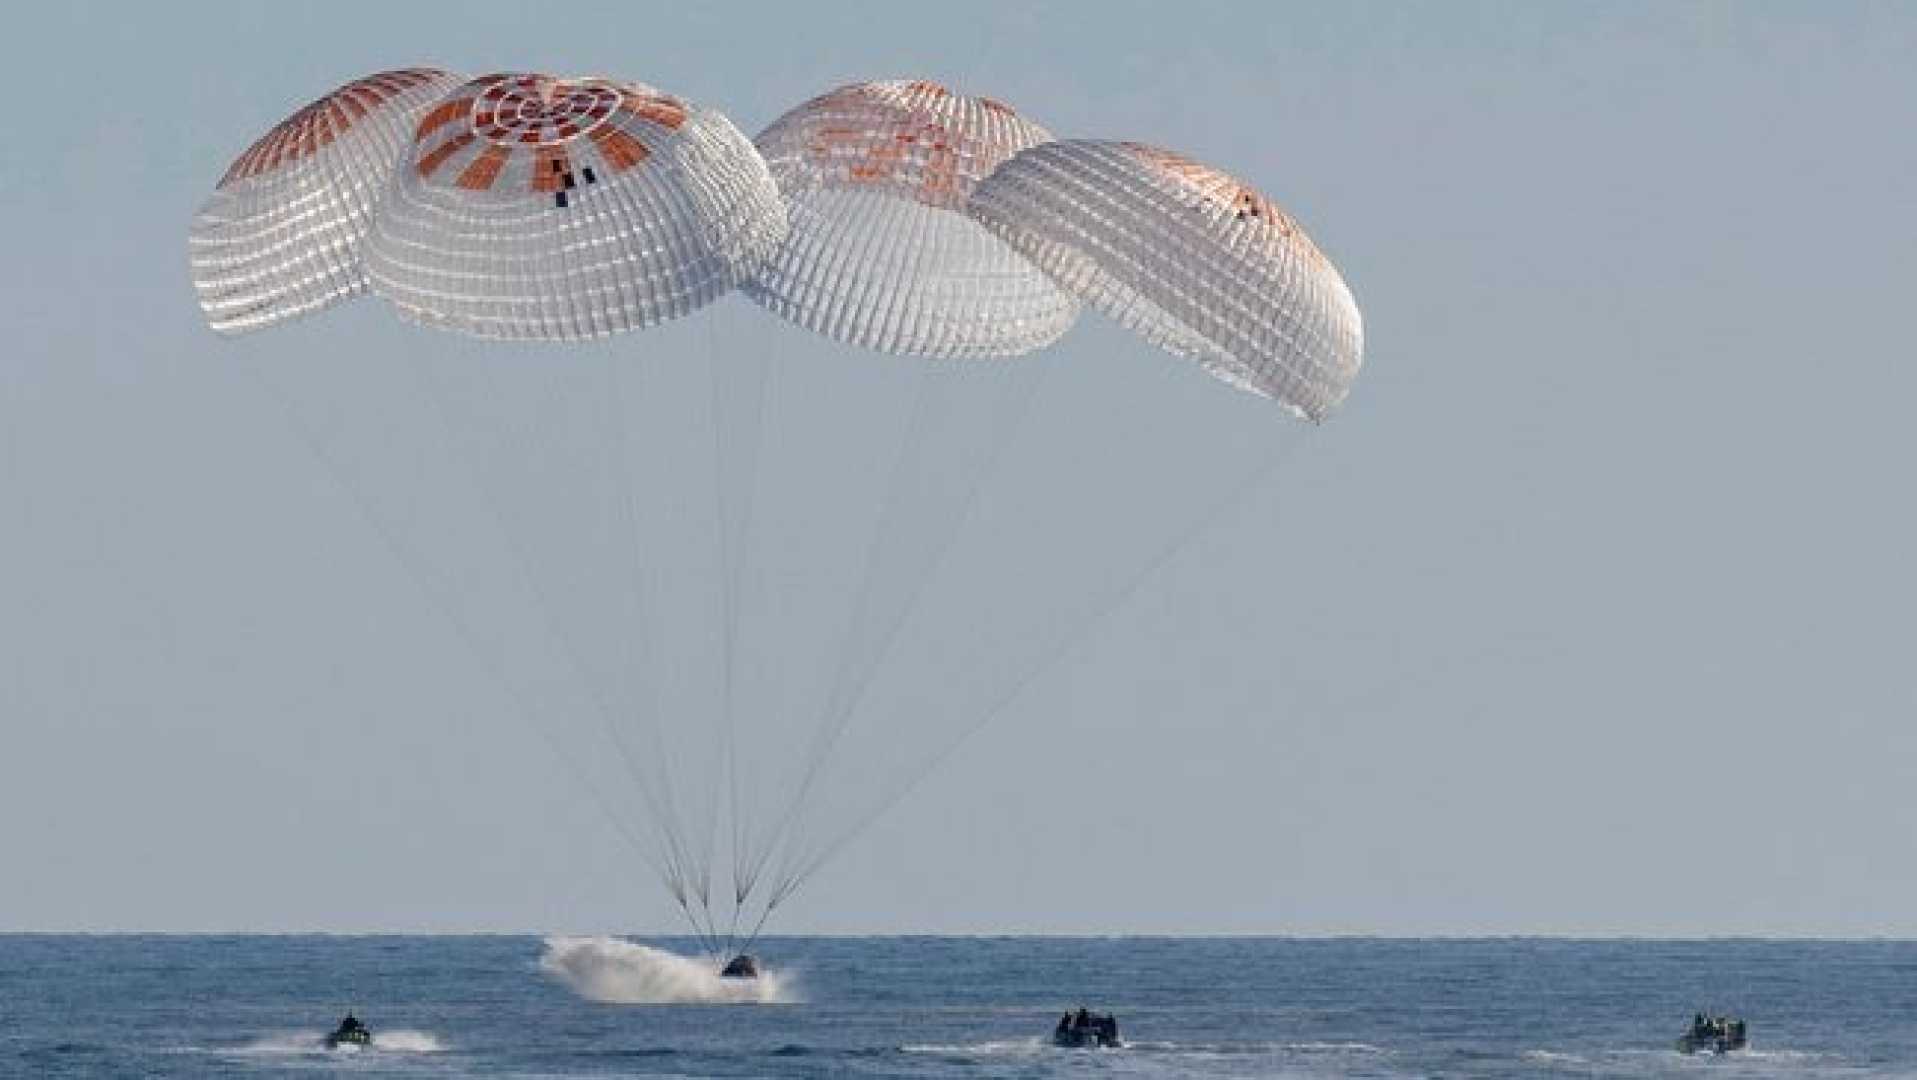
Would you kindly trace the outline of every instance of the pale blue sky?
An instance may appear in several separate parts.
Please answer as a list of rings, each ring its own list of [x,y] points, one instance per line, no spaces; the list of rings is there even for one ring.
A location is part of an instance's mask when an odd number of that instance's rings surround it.
[[[812,94],[853,79],[922,75],[1013,102],[1057,132],[1169,144],[1251,179],[1298,216],[1342,268],[1367,316],[1367,365],[1354,394],[1281,477],[1204,535],[815,880],[781,917],[780,930],[1917,934],[1917,694],[1910,677],[1917,514],[1909,494],[1917,381],[1905,321],[1917,278],[1916,13],[1907,5],[1277,5],[1186,3],[1061,5],[36,5],[14,17],[3,49],[21,87],[0,120],[0,334],[0,929],[676,929],[659,889],[536,741],[236,358],[270,355],[271,334],[229,347],[204,330],[185,277],[184,226],[229,159],[269,124],[347,77],[413,63],[628,75],[725,109],[748,133]],[[416,347],[385,311],[364,303],[293,329],[284,347],[309,358]],[[1161,360],[1090,317],[1054,358]]]

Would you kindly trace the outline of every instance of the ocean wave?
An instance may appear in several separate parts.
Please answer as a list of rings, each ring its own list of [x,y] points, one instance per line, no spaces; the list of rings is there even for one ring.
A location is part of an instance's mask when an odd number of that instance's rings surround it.
[[[1591,1063],[1588,1058],[1572,1053],[1539,1049],[1524,1051],[1521,1056],[1524,1061],[1552,1065],[1586,1065]]]
[[[1381,1055],[1391,1053],[1386,1048],[1358,1041],[1312,1041],[1281,1044],[1280,1049],[1291,1052],[1341,1054]]]
[[[1355,1041],[1301,1041],[1197,1042],[1162,1040],[1126,1040],[1125,1048],[1148,1052],[1198,1054],[1215,1057],[1291,1055],[1318,1056],[1380,1056],[1392,1054],[1392,1050],[1372,1044]]]

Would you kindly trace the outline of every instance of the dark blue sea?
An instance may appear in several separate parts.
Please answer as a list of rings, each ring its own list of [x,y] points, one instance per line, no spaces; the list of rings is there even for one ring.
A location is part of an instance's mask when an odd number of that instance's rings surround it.
[[[0,936],[0,1075],[29,1077],[426,1076],[926,1077],[1622,1077],[1917,1076],[1917,942],[1167,939],[795,938],[764,940],[758,950],[777,978],[762,1002],[721,1003],[696,1000],[716,991],[705,970],[605,941],[552,944],[535,937],[111,936]],[[1696,1009],[1733,1012],[1749,1019],[1752,1049],[1720,1058],[1679,1056],[1672,1042]],[[1116,1013],[1127,1045],[1102,1052],[1053,1049],[1045,1039],[1059,1012],[1082,1003]],[[350,1007],[377,1033],[370,1049],[325,1051],[321,1034]],[[692,953],[688,941],[653,940],[648,944]]]

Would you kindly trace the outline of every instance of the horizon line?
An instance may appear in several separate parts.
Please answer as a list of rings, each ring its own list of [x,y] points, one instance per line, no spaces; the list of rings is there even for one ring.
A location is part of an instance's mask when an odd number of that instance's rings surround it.
[[[1466,932],[1392,933],[1363,931],[1285,932],[1175,931],[1054,932],[1013,930],[988,932],[910,931],[799,931],[762,935],[758,941],[811,939],[830,940],[1049,940],[1072,941],[1119,940],[1147,941],[1202,940],[1411,943],[1416,942],[1697,943],[1917,943],[1917,934],[1881,933],[1822,934],[1789,932],[1700,934],[1669,934],[1626,932]],[[698,935],[686,932],[525,930],[521,929],[464,930],[377,929],[367,930],[290,929],[181,930],[108,928],[82,929],[34,929],[0,928],[0,938],[176,937],[181,938],[258,938],[283,937],[366,938],[529,938],[538,939],[594,937],[699,942]]]

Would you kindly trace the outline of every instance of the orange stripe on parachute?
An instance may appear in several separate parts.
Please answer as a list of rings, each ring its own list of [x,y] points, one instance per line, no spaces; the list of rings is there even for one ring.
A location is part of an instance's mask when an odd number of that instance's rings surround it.
[[[272,171],[330,144],[366,114],[398,97],[404,91],[444,74],[434,69],[410,69],[373,75],[343,85],[304,107],[263,136],[236,159],[221,180],[219,186]]]
[[[455,122],[467,113],[474,100],[469,97],[445,101],[427,113],[421,120],[416,130],[415,137],[416,141],[424,140],[429,134],[448,123]]]
[[[672,130],[676,130],[683,125],[689,113],[683,104],[669,97],[644,95],[628,92],[622,96],[621,109],[631,114]]]
[[[457,186],[470,190],[487,190],[493,185],[511,153],[510,149],[491,143],[476,157],[458,177],[455,182]]]
[[[430,176],[448,158],[474,141],[476,136],[467,131],[443,143],[421,157],[416,166],[418,174],[423,177]]]
[[[602,126],[591,131],[589,135],[609,167],[616,172],[623,171],[642,163],[650,153],[643,144],[626,132],[610,126]]]

